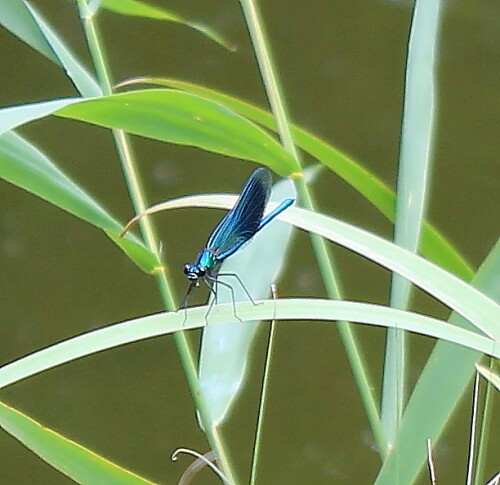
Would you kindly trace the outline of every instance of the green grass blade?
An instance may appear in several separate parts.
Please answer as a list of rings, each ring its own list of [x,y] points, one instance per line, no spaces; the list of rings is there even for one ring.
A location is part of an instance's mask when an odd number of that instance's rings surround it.
[[[370,172],[343,152],[298,126],[294,126],[292,130],[295,143],[305,151],[324,164],[342,178],[376,207],[390,220],[394,220],[395,212],[395,194],[374,174]],[[155,78],[138,78],[120,84],[123,85],[148,83],[176,88],[191,92],[225,105],[241,115],[272,130],[276,130],[274,119],[270,113],[262,109],[221,92],[188,82],[171,79]],[[441,234],[427,222],[423,228],[422,247],[422,253],[437,264],[456,274],[466,280],[470,280],[474,273],[471,267]]]
[[[100,204],[56,166],[48,157],[25,139],[13,132],[8,132],[0,137],[0,177],[9,182],[43,199],[81,219],[105,231],[115,243],[123,250],[146,272],[153,272],[161,265],[151,252],[145,248],[141,242],[134,237],[117,239],[122,227]]]
[[[243,322],[258,320],[324,320],[333,322],[340,320],[369,324],[389,328],[396,327],[436,338],[444,339],[491,355],[498,358],[500,354],[499,342],[470,331],[430,317],[379,305],[334,300],[312,299],[275,299],[259,301],[259,306],[248,302],[240,302],[237,306],[238,315]],[[208,306],[187,309],[187,321],[183,312],[168,312],[143,317],[112,325],[66,340],[17,360],[0,368],[0,389],[46,370],[85,356],[132,342],[180,331],[188,330],[205,326],[205,317]],[[228,303],[214,306],[210,314],[209,325],[234,324],[233,305]]]
[[[380,237],[358,228],[324,215],[310,212],[300,208],[293,207],[283,215],[282,219],[308,231],[313,231],[332,241],[360,254],[405,277],[466,318],[477,328],[486,334],[498,339],[500,335],[500,330],[498,323],[500,316],[500,306],[462,280],[447,272],[425,259],[396,246]]]
[[[91,7],[85,0],[81,0],[77,4],[86,39],[101,88],[108,95],[112,93],[112,88],[110,80],[110,69],[106,59],[105,48],[100,37],[93,13],[99,5],[94,1]],[[123,130],[115,129],[112,133],[131,200],[135,211],[140,213],[146,206],[144,189],[132,149],[130,138]],[[174,339],[189,388],[201,423],[209,422],[208,412],[201,396],[192,347],[184,332],[179,332]],[[203,429],[210,444],[210,448],[216,452],[219,466],[223,473],[232,483],[237,484],[229,457],[227,449],[217,430],[208,425]],[[176,300],[170,280],[169,274],[165,271],[160,271],[156,277],[157,288],[165,308],[172,309],[177,307]],[[160,244],[155,229],[147,218],[141,224],[141,233],[149,249],[160,258]]]
[[[144,2],[136,0],[102,0],[101,7],[119,14],[130,16],[147,18],[172,22],[184,25],[193,29],[215,42],[229,50],[234,50],[234,47],[229,44],[224,38],[213,29],[201,23],[192,21],[184,18],[172,12],[165,9],[150,5]]]
[[[408,46],[406,73],[404,106],[398,174],[394,243],[417,254],[427,205],[429,180],[432,162],[434,123],[435,73],[434,61],[439,25],[440,0],[417,0],[414,9]],[[387,335],[383,379],[381,417],[389,448],[394,444],[400,422],[406,397],[406,334],[398,329],[390,329]],[[410,282],[397,274],[392,274],[390,305],[396,308],[404,309],[408,307],[412,287]]]
[[[259,327],[258,322],[237,323],[230,326],[209,326],[204,329],[201,346],[199,372],[201,387],[214,424],[218,425],[223,422],[236,398],[239,394],[244,383],[251,348],[256,332]],[[237,273],[247,289],[255,300],[268,297],[271,284],[279,277],[291,238],[291,226],[274,220],[268,227],[253,238],[250,243],[223,263],[220,273]],[[288,197],[296,197],[293,183],[288,178],[275,184],[271,197],[272,201],[279,202]],[[221,278],[233,285],[235,301],[247,301],[248,297],[240,285],[231,278]],[[231,292],[220,285],[217,292],[219,302],[228,303],[232,301]]]
[[[86,485],[104,484],[109,485],[152,485],[153,483],[117,465],[50,429],[17,410],[5,404],[0,401],[0,425],[4,430],[53,467],[79,484]]]
[[[103,93],[95,79],[75,56],[54,29],[32,5],[26,4],[33,18],[55,55],[57,56],[58,62],[63,68],[64,73],[68,76],[82,96],[87,97],[99,96]]]
[[[112,219],[101,206],[56,166],[49,158],[33,145],[17,134],[10,132],[0,137],[1,174],[2,178],[44,199],[74,215],[101,228],[120,230],[120,224]]]
[[[316,213],[294,206],[279,215],[277,219],[287,222],[306,231],[311,231],[364,256],[390,270],[400,274],[467,319],[477,328],[486,334],[496,339],[500,339],[500,329],[497,322],[500,317],[500,306],[462,280],[425,259],[398,246],[374,234],[320,213]],[[230,208],[235,204],[236,196],[224,195],[198,195],[179,198],[153,206],[143,214],[152,214],[163,210],[186,207],[207,207]]]
[[[266,165],[281,175],[286,176],[295,170],[296,166],[294,161],[276,140],[256,125],[219,104],[203,99],[198,96],[173,90],[160,89],[131,92],[86,100],[71,98],[11,107],[0,110],[0,134],[31,121],[53,114],[111,128],[121,129],[137,135],[183,145],[193,146],[228,156],[255,161]]]
[[[426,439],[430,438],[435,444],[464,394],[475,373],[475,364],[483,355],[479,352],[442,341],[435,346],[414,389],[403,416],[399,434],[392,453],[383,465],[375,485],[391,485],[397,483],[403,485],[413,483],[419,472],[424,467],[427,458]],[[500,286],[497,281],[500,273],[500,240],[481,266],[473,281],[474,285],[495,301],[500,302]],[[453,314],[449,321],[454,325],[470,328],[470,324],[457,314]]]
[[[21,40],[39,52],[52,61],[58,64],[58,60],[47,41],[45,37],[34,20],[26,4],[23,0],[9,0],[0,2],[0,24]]]
[[[54,114],[107,127],[121,129],[133,134],[178,144],[193,146],[225,155],[259,162],[266,165],[281,175],[289,175],[295,168],[295,163],[277,141],[256,125],[226,108],[218,104],[195,95],[174,90],[159,89],[137,91],[81,102],[59,110]]]

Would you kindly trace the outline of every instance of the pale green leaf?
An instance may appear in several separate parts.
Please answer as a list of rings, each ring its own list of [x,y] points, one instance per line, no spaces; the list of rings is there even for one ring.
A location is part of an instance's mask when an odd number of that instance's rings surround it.
[[[0,135],[12,130],[20,126],[28,123],[51,115],[60,108],[68,105],[69,104],[81,101],[81,98],[66,98],[48,101],[12,106],[0,109]]]
[[[194,95],[174,90],[160,89],[156,90],[145,90],[119,94],[77,103],[58,110],[56,115],[79,120],[111,128],[118,128],[137,135],[183,145],[193,146],[225,155],[259,162],[266,165],[281,175],[287,175],[295,169],[295,162],[276,140],[254,124],[221,105]]]
[[[394,226],[394,243],[417,254],[420,243],[426,210],[433,153],[435,81],[435,52],[440,23],[440,0],[417,0],[414,7],[407,56],[403,114],[398,171],[396,214]],[[406,397],[407,363],[406,335],[401,330],[388,330],[386,342],[382,394],[381,419],[389,449],[395,441]],[[402,309],[408,308],[412,286],[410,282],[397,274],[392,274],[390,305]]]
[[[376,235],[326,215],[309,211],[298,207],[291,207],[276,218],[289,223],[304,230],[313,232],[364,256],[385,267],[402,275],[446,305],[466,318],[477,328],[496,339],[500,338],[500,330],[498,323],[500,316],[500,306],[483,294],[462,280],[425,259],[406,250]],[[185,207],[197,207],[230,208],[235,202],[235,196],[225,195],[199,195],[183,197],[159,204],[150,208],[141,215],[157,213],[163,210]],[[271,208],[277,205],[270,204]]]
[[[317,299],[278,299],[261,301],[256,305],[250,302],[240,302],[237,306],[238,317],[244,322],[258,320],[311,320],[346,321],[363,323],[390,328],[395,327],[433,337],[447,340],[500,358],[500,345],[489,338],[433,318],[384,306],[363,303]],[[91,354],[140,340],[170,333],[206,326],[205,317],[208,308],[204,306],[187,309],[185,312],[172,312],[156,314],[101,328],[59,343],[29,355],[0,368],[0,388],[4,387],[51,368]],[[214,306],[210,314],[209,325],[234,324],[233,305],[228,303]]]

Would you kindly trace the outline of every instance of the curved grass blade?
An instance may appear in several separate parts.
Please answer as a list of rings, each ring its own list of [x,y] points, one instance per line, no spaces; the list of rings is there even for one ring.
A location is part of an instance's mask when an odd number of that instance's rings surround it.
[[[83,485],[94,485],[100,483],[108,485],[153,485],[153,483],[115,464],[73,441],[50,429],[26,415],[0,401],[0,425],[4,430],[53,467],[76,482]]]
[[[443,339],[500,358],[500,342],[434,318],[383,306],[356,302],[318,299],[273,299],[259,302],[259,306],[248,302],[242,302],[237,305],[238,315],[243,322],[258,320],[320,320],[333,321],[342,320],[390,328],[396,327],[435,338]],[[204,327],[207,306],[187,309],[187,321],[183,312],[166,312],[139,318],[112,325],[66,340],[17,360],[0,368],[0,389],[43,371],[91,354],[140,340],[175,332]],[[216,305],[210,313],[210,325],[233,324],[234,317],[232,303]]]
[[[307,231],[311,231],[364,256],[387,268],[400,274],[455,311],[461,314],[477,328],[496,339],[500,336],[498,321],[500,317],[500,306],[465,282],[425,259],[407,251],[376,235],[326,215],[309,211],[298,207],[290,207],[276,219],[287,222]],[[125,230],[142,216],[169,209],[185,207],[208,207],[231,208],[235,201],[235,196],[225,195],[200,195],[179,198],[152,207],[128,223]],[[277,204],[270,204],[270,209],[275,208]]]
[[[129,237],[125,239],[118,239],[121,226],[100,204],[65,174],[44,154],[25,139],[13,132],[9,132],[0,136],[0,177],[9,182],[43,199],[81,219],[105,231],[112,241],[116,244],[142,269],[149,273],[155,272],[161,264],[156,258],[136,237]]]
[[[243,323],[237,322],[229,326],[207,326],[203,332],[200,354],[199,374],[200,384],[214,425],[219,425],[224,421],[244,383],[251,348],[257,331],[260,327],[257,321]],[[271,283],[277,280],[282,269],[291,237],[291,226],[274,220],[270,225],[256,235],[249,244],[225,261],[222,266],[220,272],[238,274],[246,288],[255,300],[266,298],[269,294]],[[294,185],[288,178],[274,184],[270,200],[280,203],[283,199],[296,197]],[[228,289],[220,286],[218,290],[218,301],[224,303],[232,303],[232,297]],[[239,284],[233,284],[235,301],[247,301],[248,297]]]
[[[232,46],[219,34],[213,29],[198,22],[191,21],[165,9],[150,5],[144,2],[137,0],[102,0],[100,6],[110,11],[123,15],[168,21],[184,25],[197,31],[218,44],[229,50],[235,51],[234,45]]]
[[[294,125],[292,129],[294,140],[298,146],[332,170],[380,210],[382,214],[393,222],[395,214],[395,194],[389,187],[376,176],[347,155],[324,141],[298,126]],[[140,83],[161,85],[180,89],[194,93],[222,104],[251,120],[272,130],[276,130],[274,119],[270,113],[260,108],[223,93],[191,83],[172,79],[154,78],[139,78],[121,83],[117,86],[123,86]],[[466,280],[470,280],[474,273],[471,267],[443,236],[430,223],[424,223],[421,252],[428,258]]]
[[[478,351],[458,346],[445,341],[438,341],[435,346],[408,401],[393,452],[383,464],[376,481],[376,485],[392,485],[396,480],[403,485],[413,483],[426,461],[425,441],[429,438],[436,443],[461,399],[466,392],[475,372],[475,365],[483,355]],[[497,281],[500,270],[500,239],[479,269],[472,284],[494,300],[500,303],[500,286]],[[448,321],[454,325],[469,329],[473,327],[464,319],[454,312]]]
[[[70,118],[110,128],[117,128],[137,135],[182,145],[192,146],[228,156],[255,161],[265,165],[282,176],[287,176],[296,169],[296,163],[274,138],[252,123],[223,106],[195,95],[174,90],[159,89],[138,91],[85,100],[74,98],[63,99],[6,108],[0,110],[0,134],[23,124],[52,114],[63,117]]]
[[[118,128],[137,135],[183,145],[193,146],[224,155],[255,161],[264,164],[281,175],[289,175],[295,168],[295,162],[276,140],[254,124],[223,106],[195,95],[174,90],[158,89],[129,92],[86,101],[67,106],[54,113],[58,116],[70,118],[110,128]]]

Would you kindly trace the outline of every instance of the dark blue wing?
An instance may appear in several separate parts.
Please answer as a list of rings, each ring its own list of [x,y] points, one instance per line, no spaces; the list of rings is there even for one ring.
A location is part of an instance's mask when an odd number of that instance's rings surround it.
[[[236,251],[256,233],[259,229],[260,222],[269,198],[272,181],[270,173],[266,168],[259,168],[253,172],[243,187],[236,205],[228,212],[215,229],[207,241],[206,248],[213,252],[220,261],[225,259]]]

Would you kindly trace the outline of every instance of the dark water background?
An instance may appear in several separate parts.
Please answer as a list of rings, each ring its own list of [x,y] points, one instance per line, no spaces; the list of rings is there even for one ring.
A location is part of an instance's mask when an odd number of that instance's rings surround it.
[[[391,185],[395,184],[406,46],[412,2],[374,0],[309,2],[276,0],[260,2],[293,119],[354,156]],[[2,306],[0,363],[6,363],[61,340],[100,326],[162,310],[153,280],[139,272],[101,232],[21,190],[0,181],[0,291]],[[58,431],[139,474],[165,484],[175,483],[185,463],[171,464],[169,454],[180,445],[206,452],[207,442],[197,428],[193,406],[171,336],[121,347],[57,368],[3,390],[0,398]],[[500,2],[457,0],[444,2],[442,41],[439,57],[440,90],[434,173],[429,211],[431,219],[475,267],[482,261],[498,236],[500,120]],[[378,469],[378,457],[372,450],[369,429],[341,344],[329,324],[290,324],[281,326],[273,371],[262,464],[267,483],[306,484],[371,483]],[[139,75],[176,77],[210,86],[263,105],[267,104],[238,2],[223,0],[187,1],[156,0],[156,4],[211,25],[239,46],[235,54],[226,51],[183,26],[102,13],[100,23],[115,81]],[[58,118],[32,123],[21,130],[123,222],[132,213],[110,134],[105,130]],[[236,192],[254,165],[193,149],[134,138],[134,147],[151,203],[194,192]],[[2,62],[0,106],[74,95],[73,87],[57,68],[5,31],[0,31]],[[156,218],[178,292],[186,286],[181,270],[182,264],[192,260],[220,215],[196,209],[174,212]],[[320,209],[390,238],[391,226],[381,215],[334,175],[326,170],[315,188]],[[257,343],[249,383],[226,429],[241,474],[248,470],[265,343],[263,334]],[[1,483],[62,485],[74,483],[34,457],[10,436],[0,433]],[[347,299],[387,303],[389,276],[385,271],[343,249],[336,249]],[[470,400],[465,401],[445,434],[435,456],[441,483],[464,483]],[[298,235],[279,291],[283,295],[324,295],[306,235]],[[73,1],[34,1],[80,56],[89,61]],[[383,331],[364,327],[361,334],[377,386],[380,379]],[[415,380],[433,342],[421,337],[412,337],[410,377]],[[447,311],[420,293],[414,306],[444,319]],[[196,483],[216,483],[206,470]],[[490,458],[489,471],[496,467]]]

